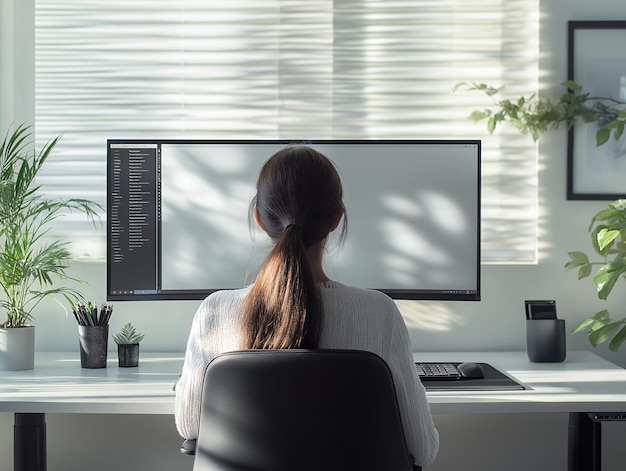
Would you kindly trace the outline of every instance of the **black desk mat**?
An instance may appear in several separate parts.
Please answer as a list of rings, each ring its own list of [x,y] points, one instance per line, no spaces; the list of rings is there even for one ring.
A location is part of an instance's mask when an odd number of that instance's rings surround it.
[[[484,373],[484,378],[476,379],[467,379],[463,378],[456,380],[433,380],[421,379],[426,390],[471,391],[495,391],[518,390],[525,390],[524,386],[515,381],[487,363],[478,363],[483,367]],[[459,362],[445,362],[455,365],[461,364]]]

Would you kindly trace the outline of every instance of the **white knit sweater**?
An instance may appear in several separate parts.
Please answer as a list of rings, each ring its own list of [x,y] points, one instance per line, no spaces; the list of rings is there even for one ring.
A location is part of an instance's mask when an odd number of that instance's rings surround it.
[[[409,335],[403,320],[394,302],[387,296],[377,291],[349,287],[336,282],[322,284],[323,320],[318,348],[336,348],[366,350],[377,354],[385,360],[391,370],[396,388],[409,451],[419,466],[430,465],[438,452],[439,436],[432,419],[424,388],[418,378],[414,363]],[[196,438],[198,434],[202,383],[206,366],[217,354],[242,348],[239,323],[242,302],[250,288],[246,288],[238,290],[219,291],[208,296],[198,308],[192,324],[182,373],[176,387],[175,416],[178,431],[183,438]]]

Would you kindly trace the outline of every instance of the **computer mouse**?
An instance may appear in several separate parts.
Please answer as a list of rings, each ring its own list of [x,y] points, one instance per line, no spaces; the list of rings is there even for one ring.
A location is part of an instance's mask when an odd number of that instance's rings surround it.
[[[464,362],[457,365],[457,369],[463,378],[468,379],[477,379],[484,378],[484,369],[480,364],[472,362]]]

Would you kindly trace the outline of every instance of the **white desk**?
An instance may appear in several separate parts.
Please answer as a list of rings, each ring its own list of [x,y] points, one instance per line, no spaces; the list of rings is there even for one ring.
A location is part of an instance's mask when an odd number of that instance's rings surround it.
[[[524,391],[427,391],[432,413],[533,413],[564,412],[569,413],[568,442],[568,471],[601,471],[601,425],[604,420],[626,420],[626,370],[619,367],[589,352],[569,352],[565,361],[561,363],[531,363],[525,352],[456,353],[446,352],[442,353],[414,353],[415,361],[428,362],[462,362],[467,361],[487,363],[526,387]]]
[[[531,363],[525,352],[466,352],[462,353],[442,352],[439,353],[414,353],[416,361],[445,361],[457,362],[470,361],[488,363],[527,388],[521,391],[429,391],[428,395],[432,413],[481,413],[582,412],[601,411],[626,412],[626,370],[619,367],[589,352],[569,352],[564,363]]]
[[[98,369],[83,369],[80,365],[79,351],[64,353],[54,352],[46,353],[37,351],[34,370],[7,372],[0,372],[0,411],[30,413],[98,413],[121,414],[174,414],[174,392],[172,388],[181,371],[183,360],[183,354],[158,354],[141,352],[139,366],[135,368],[119,368],[117,364],[117,354],[109,355],[106,368]]]
[[[488,363],[525,386],[525,391],[429,391],[428,396],[433,414],[502,413],[531,413],[564,412],[570,413],[570,471],[599,470],[599,456],[596,449],[601,435],[598,421],[587,420],[587,413],[596,412],[626,413],[626,371],[588,352],[569,352],[564,363],[530,363],[525,352],[452,352],[414,353],[417,361],[471,361]],[[19,372],[0,372],[0,411],[16,413],[16,426],[35,431],[25,438],[16,439],[16,456],[20,451],[21,443],[30,445],[28,456],[32,455],[32,439],[43,441],[44,467],[34,469],[45,469],[45,413],[173,414],[174,392],[172,388],[182,367],[182,354],[153,354],[141,352],[139,368],[118,368],[115,354],[109,360],[107,369],[81,369],[78,352],[64,353],[49,353],[37,352],[34,370]]]

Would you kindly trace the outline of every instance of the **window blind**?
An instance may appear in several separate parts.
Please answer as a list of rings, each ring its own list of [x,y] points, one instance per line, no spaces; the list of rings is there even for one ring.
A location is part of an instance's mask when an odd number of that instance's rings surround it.
[[[82,196],[106,205],[106,139],[132,137],[204,138],[357,139],[434,139],[479,138],[483,140],[482,211],[482,258],[484,263],[534,263],[537,256],[537,148],[531,139],[506,126],[489,136],[483,123],[474,124],[468,117],[472,110],[491,104],[484,95],[451,91],[458,82],[482,82],[505,87],[504,93],[528,95],[536,91],[538,68],[538,0],[234,0],[185,0],[161,2],[150,0],[35,0],[35,128],[39,140],[63,135],[40,181],[50,196]],[[54,228],[54,234],[71,237],[76,257],[105,259],[104,227],[97,229],[77,215],[70,215]]]

